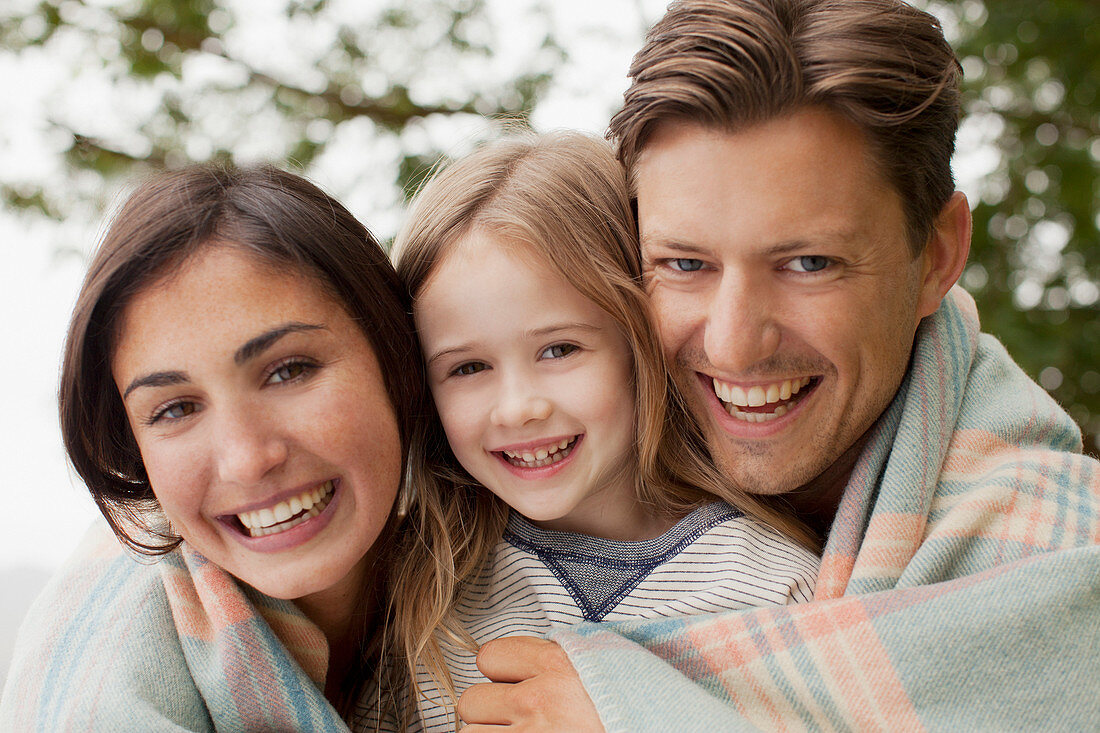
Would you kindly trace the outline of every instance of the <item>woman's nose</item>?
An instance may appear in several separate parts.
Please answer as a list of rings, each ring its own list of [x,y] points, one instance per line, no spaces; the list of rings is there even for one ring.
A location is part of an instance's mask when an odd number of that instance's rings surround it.
[[[236,410],[231,414],[220,415],[219,427],[214,436],[219,478],[224,482],[245,485],[255,484],[267,477],[270,472],[285,463],[288,452],[287,443],[275,425],[264,415],[262,410]]]

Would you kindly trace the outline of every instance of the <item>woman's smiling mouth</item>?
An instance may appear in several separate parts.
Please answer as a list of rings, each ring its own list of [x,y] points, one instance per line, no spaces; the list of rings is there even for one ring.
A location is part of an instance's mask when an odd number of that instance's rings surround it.
[[[322,484],[271,506],[230,516],[235,517],[246,535],[254,538],[277,534],[287,531],[304,522],[319,515],[328,505],[332,498],[335,490],[334,482],[330,479]]]

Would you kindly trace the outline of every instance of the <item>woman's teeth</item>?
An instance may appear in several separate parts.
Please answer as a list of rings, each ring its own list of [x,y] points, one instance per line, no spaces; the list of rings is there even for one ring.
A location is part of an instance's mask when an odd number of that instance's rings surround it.
[[[501,451],[508,462],[517,467],[534,468],[550,465],[564,459],[570,454],[577,435],[572,438],[564,439],[557,443],[541,447],[533,451]]]
[[[766,422],[780,417],[788,412],[791,406],[788,402],[813,380],[810,376],[763,385],[755,385],[747,389],[714,379],[713,386],[716,396],[722,401],[728,413],[735,418],[749,422]],[[766,410],[745,410],[740,408],[761,408]]]
[[[334,492],[333,480],[329,480],[323,484],[294,497],[267,508],[238,514],[237,517],[253,538],[279,533],[288,530],[321,513],[328,504]]]

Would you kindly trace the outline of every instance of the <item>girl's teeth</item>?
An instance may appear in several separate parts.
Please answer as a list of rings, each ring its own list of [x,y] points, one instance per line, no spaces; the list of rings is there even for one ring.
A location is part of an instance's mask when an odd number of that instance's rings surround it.
[[[532,452],[519,453],[510,451],[501,451],[504,455],[513,465],[530,468],[540,467],[554,463],[565,458],[572,450],[568,450],[573,439],[564,439],[558,443]]]

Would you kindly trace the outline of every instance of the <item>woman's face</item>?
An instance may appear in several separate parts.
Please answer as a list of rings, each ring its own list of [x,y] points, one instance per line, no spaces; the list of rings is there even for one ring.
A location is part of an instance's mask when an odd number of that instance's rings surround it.
[[[354,591],[364,583],[368,556],[391,511],[401,478],[402,452],[397,425],[371,345],[341,305],[309,277],[267,265],[234,247],[217,244],[204,248],[169,275],[139,292],[122,312],[111,367],[154,492],[174,530],[196,550],[243,581],[274,598],[296,599],[328,590]]]

